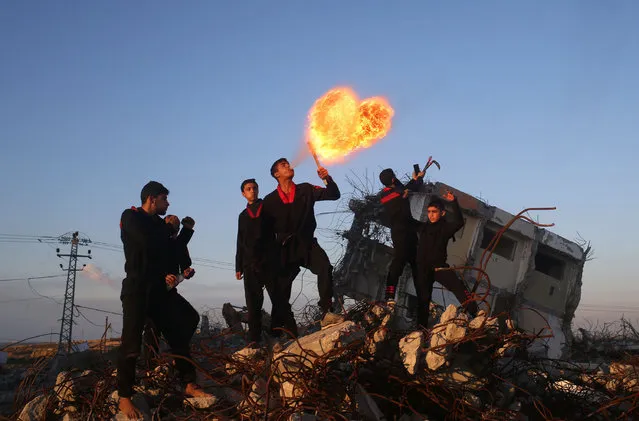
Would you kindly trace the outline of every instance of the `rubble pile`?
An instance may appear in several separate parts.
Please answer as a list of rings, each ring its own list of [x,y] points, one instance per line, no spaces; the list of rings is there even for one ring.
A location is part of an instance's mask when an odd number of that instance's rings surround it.
[[[256,349],[243,346],[243,332],[239,332],[236,319],[231,320],[229,328],[219,336],[199,339],[193,356],[199,368],[200,382],[213,398],[185,398],[176,381],[168,359],[153,371],[138,373],[139,382],[134,400],[145,412],[145,419],[174,420],[237,419],[308,420],[342,419],[347,420],[540,420],[629,419],[637,415],[636,403],[639,399],[639,359],[628,358],[617,363],[596,365],[535,358],[528,354],[527,347],[534,338],[518,330],[506,316],[490,317],[482,312],[472,319],[453,304],[443,309],[433,306],[433,326],[427,330],[405,329],[409,324],[399,318],[393,306],[361,304],[349,311],[345,322],[322,328],[306,327],[307,334],[286,342],[271,341],[268,346]],[[53,388],[32,390],[15,418],[24,421],[38,420],[46,413],[49,419],[123,419],[117,413],[114,366],[105,360],[102,370],[66,371],[58,373]]]

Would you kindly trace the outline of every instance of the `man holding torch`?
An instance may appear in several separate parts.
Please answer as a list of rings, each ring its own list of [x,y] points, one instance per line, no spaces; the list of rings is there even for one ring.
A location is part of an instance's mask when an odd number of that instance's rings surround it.
[[[326,187],[315,186],[309,183],[294,184],[293,179],[295,172],[286,158],[280,158],[271,165],[270,174],[278,181],[278,187],[264,198],[264,216],[272,225],[280,252],[281,261],[276,283],[276,300],[273,304],[272,317],[285,326],[294,326],[290,304],[291,285],[294,279],[289,275],[304,266],[318,277],[319,305],[322,311],[321,327],[325,327],[343,321],[343,317],[332,312],[333,284],[332,274],[333,268],[326,253],[313,235],[317,225],[314,212],[314,205],[316,201],[337,200],[341,197],[339,188],[326,169],[318,165],[317,175],[323,180]]]

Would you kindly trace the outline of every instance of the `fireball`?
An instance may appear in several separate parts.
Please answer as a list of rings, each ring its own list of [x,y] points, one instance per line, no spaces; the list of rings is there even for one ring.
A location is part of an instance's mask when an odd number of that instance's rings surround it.
[[[368,148],[386,136],[391,128],[391,121],[395,111],[383,97],[373,97],[360,101],[355,92],[347,87],[338,87],[329,91],[315,102],[308,115],[308,131],[307,136],[312,148],[323,162],[332,163],[343,161],[349,154],[360,149]]]

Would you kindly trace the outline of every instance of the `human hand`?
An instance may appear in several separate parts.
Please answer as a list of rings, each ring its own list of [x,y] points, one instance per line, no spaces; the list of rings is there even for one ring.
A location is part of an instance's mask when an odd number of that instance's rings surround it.
[[[177,278],[176,276],[172,274],[168,274],[167,276],[166,274],[165,280],[166,284],[171,288],[175,287],[177,284]]]
[[[188,216],[185,217],[181,220],[183,227],[193,230],[195,223],[194,219],[192,217]]]
[[[443,196],[444,199],[448,201],[452,201],[455,200],[455,197],[452,192],[448,191],[446,191],[446,192]]]
[[[323,167],[319,167],[317,171],[318,176],[323,180],[327,178],[329,174],[328,175],[328,171]]]

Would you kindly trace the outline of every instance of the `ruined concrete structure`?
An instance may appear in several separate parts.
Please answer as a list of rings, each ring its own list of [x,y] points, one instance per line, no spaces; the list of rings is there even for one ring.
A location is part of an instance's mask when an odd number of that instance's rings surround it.
[[[492,314],[509,311],[518,328],[535,333],[552,334],[551,338],[538,341],[529,351],[544,354],[552,358],[559,358],[572,339],[571,324],[581,296],[582,273],[587,253],[577,244],[523,220],[517,220],[503,235],[486,267],[491,283],[487,300]],[[335,271],[336,290],[342,295],[357,299],[382,300],[388,266],[392,257],[392,248],[383,219],[379,196],[369,196],[361,200],[350,200],[349,207],[354,215],[352,226],[345,235],[348,243],[344,257]],[[427,220],[425,208],[432,194],[442,195],[446,190],[453,191],[464,212],[465,225],[448,245],[448,261],[451,266],[477,266],[483,252],[493,237],[514,215],[449,186],[439,182],[425,184],[420,191],[411,195],[410,200],[413,218],[423,221]],[[410,318],[415,314],[416,298],[410,271],[407,266],[399,284],[398,309]],[[433,300],[444,304],[457,301],[451,293],[435,290]],[[479,275],[474,271],[466,271],[463,276],[471,289]],[[488,288],[487,281],[482,281],[476,291],[481,294]]]

